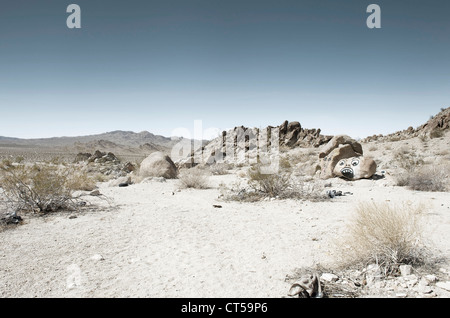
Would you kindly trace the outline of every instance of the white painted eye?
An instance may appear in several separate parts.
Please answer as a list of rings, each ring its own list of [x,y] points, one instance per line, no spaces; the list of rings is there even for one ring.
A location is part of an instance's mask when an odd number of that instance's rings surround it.
[[[345,165],[345,160],[341,160],[338,164],[341,166]]]
[[[353,159],[351,163],[352,166],[356,166],[359,165],[359,159]]]

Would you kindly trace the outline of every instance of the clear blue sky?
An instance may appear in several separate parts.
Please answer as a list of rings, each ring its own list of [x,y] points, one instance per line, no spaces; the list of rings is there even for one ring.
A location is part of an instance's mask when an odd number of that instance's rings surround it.
[[[193,131],[194,120],[203,120],[203,129],[215,127],[221,130],[241,125],[259,127],[280,125],[284,120],[299,121],[305,128],[321,128],[324,134],[348,134],[354,138],[381,133],[386,134],[422,124],[443,107],[450,107],[450,1],[426,0],[306,0],[133,0],[127,1],[69,0],[41,0],[37,1],[1,0],[0,8],[0,135],[27,138],[85,135],[115,130],[147,131],[168,136],[179,126]],[[374,2],[381,7],[381,29],[368,29],[366,25],[366,7]],[[66,7],[74,2],[81,7],[81,29],[68,29]]]

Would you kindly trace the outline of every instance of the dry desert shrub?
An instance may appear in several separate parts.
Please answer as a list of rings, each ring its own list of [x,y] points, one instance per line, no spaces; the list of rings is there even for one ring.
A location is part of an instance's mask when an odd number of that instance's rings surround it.
[[[300,199],[312,201],[321,201],[326,199],[326,196],[317,184],[313,182],[305,182],[292,176],[292,172],[288,170],[281,170],[277,173],[263,173],[262,165],[256,165],[247,170],[248,183],[248,187],[243,187],[239,184],[237,184],[222,195],[227,200],[245,202],[254,202],[269,198],[284,199]]]
[[[397,166],[409,172],[415,171],[417,168],[425,164],[423,157],[419,154],[415,152],[411,152],[397,151],[394,156],[394,159],[397,164]]]
[[[418,266],[426,264],[428,257],[428,249],[423,245],[422,228],[423,206],[417,206],[415,207],[405,204],[395,206],[384,203],[366,202],[358,205],[351,221],[348,225],[346,233],[342,239],[338,241],[338,247],[339,253],[342,257],[338,262],[346,267],[355,266],[360,266],[363,268],[370,264],[377,264],[383,269],[386,276],[398,273],[399,266],[403,264]]]
[[[284,195],[290,184],[290,173],[281,171],[280,173],[275,173],[271,174],[263,173],[260,165],[256,165],[258,166],[252,167],[248,170],[249,183],[252,188],[265,194],[270,197],[274,197]]]
[[[209,166],[209,171],[210,171],[212,175],[224,175],[229,174],[229,170],[232,169],[232,165],[227,163],[216,163]]]
[[[95,189],[96,189],[96,181],[99,179],[96,177],[92,178],[85,172],[80,169],[73,168],[68,170],[71,172],[68,174],[67,181],[67,187],[75,191],[77,190],[86,191],[91,191]]]
[[[292,167],[290,160],[289,155],[285,156],[280,156],[279,160],[279,164],[282,169],[291,169]]]
[[[397,181],[398,185],[406,186],[413,190],[420,191],[440,192],[444,192],[448,190],[448,181],[450,177],[450,165],[430,165],[421,167],[399,177]]]
[[[0,165],[0,183],[6,198],[5,202],[13,205],[15,210],[19,211],[23,210],[35,212],[51,212],[59,210],[70,209],[74,208],[79,197],[74,197],[73,192],[87,186],[85,178],[82,174],[76,175],[73,169],[63,168],[59,166],[44,164],[41,165],[35,164],[33,165],[18,165],[12,166]]]
[[[430,139],[439,138],[443,137],[445,134],[443,130],[436,128],[438,129],[432,129],[434,130],[430,131],[429,135]]]
[[[207,171],[195,168],[190,168],[192,169],[187,169],[179,173],[179,179],[180,187],[183,188],[208,189],[209,185],[209,177]]]

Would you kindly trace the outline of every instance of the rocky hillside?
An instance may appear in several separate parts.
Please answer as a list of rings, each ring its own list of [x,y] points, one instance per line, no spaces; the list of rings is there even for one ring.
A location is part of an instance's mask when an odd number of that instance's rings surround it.
[[[443,132],[450,129],[450,107],[446,108],[442,108],[440,112],[436,115],[431,117],[426,123],[416,128],[414,128],[411,126],[404,130],[400,131],[390,134],[384,136],[383,134],[370,136],[362,140],[362,142],[381,141],[395,141],[409,139],[415,137],[426,137],[433,138],[442,136]]]

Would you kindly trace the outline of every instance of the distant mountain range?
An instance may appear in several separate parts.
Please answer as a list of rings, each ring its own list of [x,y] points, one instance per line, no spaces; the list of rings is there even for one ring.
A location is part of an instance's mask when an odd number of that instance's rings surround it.
[[[27,139],[23,139],[11,137],[4,137],[0,136],[0,142],[5,143],[21,145],[46,146],[53,147],[70,146],[76,143],[87,143],[98,140],[102,140],[112,142],[119,145],[132,146],[139,146],[148,143],[163,146],[167,146],[176,143],[182,139],[178,137],[171,138],[153,134],[147,131],[144,131],[137,133],[130,131],[122,131],[118,130],[116,131],[108,132],[100,134],[83,136],[69,137],[57,137],[47,138]]]
[[[191,140],[180,137],[167,137],[153,134],[147,131],[137,133],[130,131],[122,131],[121,130],[92,135],[71,137],[56,137],[48,138],[26,139],[0,136],[0,147],[15,148],[34,148],[38,147],[42,149],[58,149],[72,153],[77,152],[93,152],[96,150],[109,151],[117,153],[142,154],[146,154],[157,151],[169,152],[176,143],[183,142],[192,142]],[[207,140],[202,142],[206,144]]]

